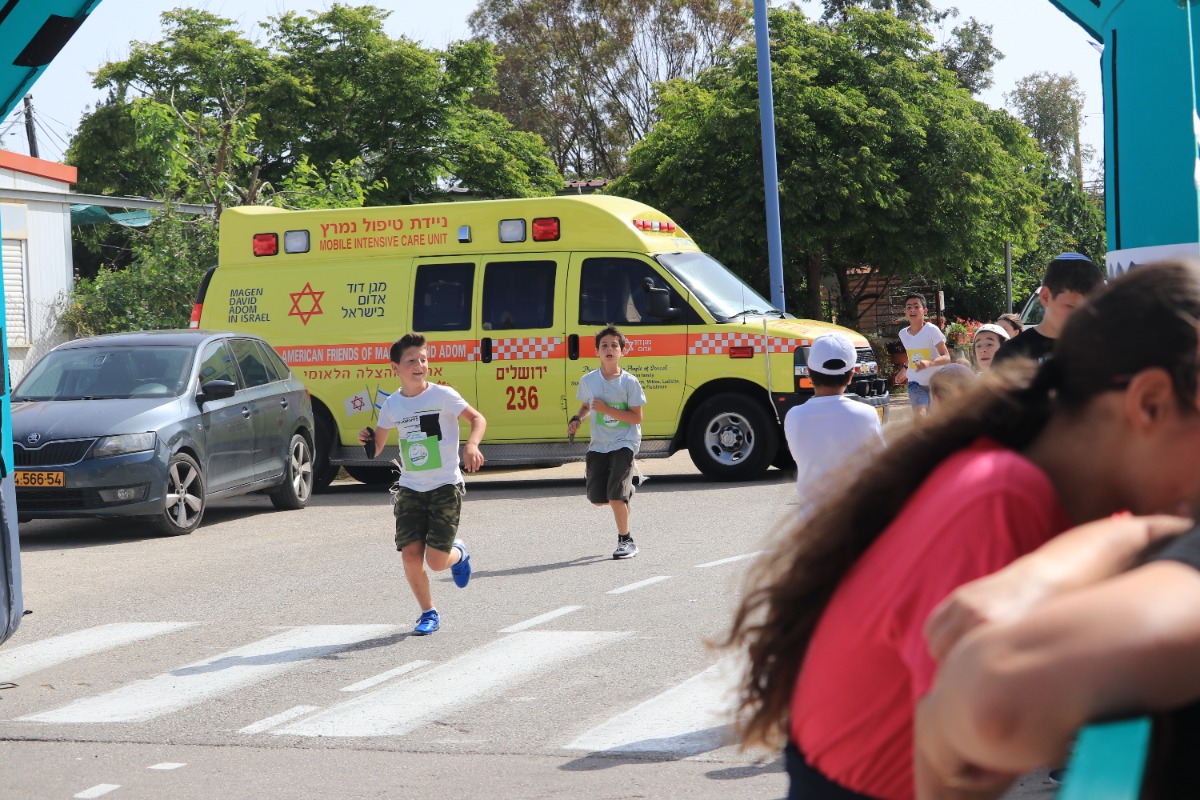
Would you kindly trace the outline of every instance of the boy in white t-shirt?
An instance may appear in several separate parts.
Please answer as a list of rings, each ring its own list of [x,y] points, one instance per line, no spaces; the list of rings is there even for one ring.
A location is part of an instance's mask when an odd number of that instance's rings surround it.
[[[807,369],[814,388],[814,397],[788,411],[784,420],[784,431],[788,447],[797,467],[797,489],[803,507],[811,508],[807,498],[822,495],[822,485],[851,459],[865,458],[883,446],[882,427],[875,408],[844,394],[854,374],[857,356],[853,343],[842,334],[825,334],[812,341],[807,360]]]
[[[567,433],[572,438],[585,419],[591,416],[590,443],[586,463],[586,492],[588,500],[596,506],[608,505],[613,513],[619,540],[612,558],[625,559],[636,556],[639,552],[629,529],[629,503],[633,495],[634,458],[640,447],[642,418],[646,397],[637,378],[620,367],[620,360],[628,345],[627,339],[617,327],[609,325],[594,336],[600,367],[582,375],[576,397],[583,403],[568,422]]]
[[[926,303],[924,296],[914,292],[905,297],[905,315],[910,325],[898,333],[907,353],[909,364],[907,369],[910,406],[917,417],[924,417],[928,412],[930,401],[929,387],[930,381],[939,368],[952,362],[947,348],[945,337],[941,330],[925,321]]]
[[[401,552],[405,576],[422,611],[413,632],[417,635],[431,634],[440,628],[440,616],[433,603],[426,566],[435,572],[450,569],[456,586],[466,587],[471,575],[470,558],[463,542],[456,538],[465,486],[459,466],[459,418],[470,424],[470,433],[463,450],[463,465],[469,473],[480,469],[484,460],[479,448],[486,426],[486,419],[450,387],[427,382],[428,360],[424,336],[410,332],[391,345],[390,358],[393,373],[401,379],[400,389],[387,398],[381,408],[377,428],[363,428],[358,437],[373,459],[383,448],[390,428],[398,428],[402,469],[393,503],[396,548]]]

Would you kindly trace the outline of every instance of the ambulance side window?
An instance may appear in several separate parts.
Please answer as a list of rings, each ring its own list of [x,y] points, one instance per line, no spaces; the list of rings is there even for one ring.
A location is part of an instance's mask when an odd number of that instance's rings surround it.
[[[602,257],[584,259],[580,276],[579,325],[600,326],[611,324],[622,326],[641,326],[685,323],[685,318],[663,319],[650,314],[647,280],[656,288],[670,289],[670,307],[687,310],[687,304],[679,293],[648,264],[634,259]]]
[[[423,264],[418,266],[414,289],[413,327],[414,331],[446,331],[469,330],[471,325],[475,265],[471,263],[451,264]]]
[[[554,289],[557,267],[554,261],[513,262],[487,263],[485,270],[483,292],[483,313],[482,326],[484,330],[552,328],[554,317]]]

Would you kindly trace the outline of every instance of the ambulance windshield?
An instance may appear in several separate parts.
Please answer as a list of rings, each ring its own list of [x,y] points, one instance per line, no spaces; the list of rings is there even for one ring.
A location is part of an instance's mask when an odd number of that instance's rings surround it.
[[[747,315],[770,314],[781,314],[770,303],[718,261],[703,252],[657,253],[656,259],[697,298],[702,302],[719,322]]]

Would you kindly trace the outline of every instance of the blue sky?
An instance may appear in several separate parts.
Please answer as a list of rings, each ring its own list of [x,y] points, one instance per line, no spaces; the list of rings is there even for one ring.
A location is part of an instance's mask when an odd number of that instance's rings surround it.
[[[100,99],[89,74],[104,63],[127,57],[130,41],[154,42],[160,38],[159,16],[163,11],[182,6],[201,8],[238,21],[249,35],[258,35],[257,22],[288,10],[305,12],[327,8],[331,3],[315,0],[104,0],[31,90],[36,117],[39,121],[38,142],[40,157],[57,161],[86,106]],[[957,0],[943,5],[955,5],[964,17],[973,16],[994,26],[994,42],[1007,56],[995,68],[995,86],[981,97],[992,106],[1003,106],[1003,97],[1021,77],[1040,70],[1061,74],[1074,73],[1087,97],[1085,142],[1102,151],[1103,131],[1099,55],[1083,32],[1047,0]],[[439,48],[468,34],[467,18],[477,5],[475,0],[361,0],[393,12],[386,25],[390,35],[408,37]],[[0,148],[27,154],[28,148],[23,124],[10,126],[11,118],[0,124]],[[810,0],[799,3],[810,15],[820,14],[820,5]]]

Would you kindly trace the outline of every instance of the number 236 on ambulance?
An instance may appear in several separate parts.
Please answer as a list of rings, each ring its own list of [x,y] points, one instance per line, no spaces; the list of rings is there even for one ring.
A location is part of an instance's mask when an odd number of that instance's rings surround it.
[[[385,397],[399,386],[389,367],[389,345],[403,333],[414,330],[427,336],[431,381],[450,385],[489,419],[482,449],[489,464],[547,464],[581,459],[588,432],[571,444],[566,431],[581,375],[598,367],[593,335],[603,326],[615,323],[631,341],[621,365],[638,378],[648,398],[643,414],[642,457],[667,456],[686,446],[697,467],[709,476],[732,480],[752,478],[788,458],[780,422],[787,409],[813,396],[804,361],[811,338],[838,329],[855,341],[859,364],[851,392],[883,412],[889,400],[867,340],[857,332],[783,314],[710,256],[664,214],[634,201],[610,196],[578,196],[295,212],[248,206],[227,210],[221,218],[219,261],[201,283],[191,327],[255,332],[270,342],[310,390],[317,423],[317,487],[325,487],[341,465],[354,477],[367,482],[389,481],[391,471],[366,458],[355,434],[374,420]],[[384,452],[384,463],[396,454],[394,440]]]

